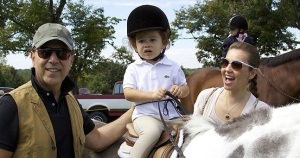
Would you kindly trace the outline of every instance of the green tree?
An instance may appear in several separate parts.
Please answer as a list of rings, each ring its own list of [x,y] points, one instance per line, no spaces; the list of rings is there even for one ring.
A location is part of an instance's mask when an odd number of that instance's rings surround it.
[[[26,81],[24,83],[30,80],[31,74],[31,69],[21,69],[16,71],[18,71],[18,73],[22,79],[24,81]]]
[[[47,0],[26,0],[22,1],[14,0],[1,0],[0,7],[0,41],[1,39],[0,48],[0,53],[4,56],[10,53],[16,54],[17,53],[22,53],[27,55],[32,43],[31,41],[36,29],[41,25],[47,22],[61,23],[60,18],[64,7],[66,3],[66,0],[61,0],[56,4],[53,3],[53,0],[45,1]]]
[[[101,56],[102,51],[105,47],[107,43],[113,45],[113,39],[116,39],[113,35],[115,32],[113,25],[116,25],[122,19],[115,18],[105,17],[103,8],[93,9],[93,7],[84,5],[83,1],[79,1],[78,3],[67,3],[68,8],[66,12],[63,17],[66,26],[71,28],[73,37],[75,41],[75,46],[76,56],[70,75],[77,84],[78,78],[84,74],[92,73],[93,68],[100,63],[105,61],[103,56]]]
[[[18,71],[13,68],[14,67],[3,65],[5,64],[0,64],[0,86],[10,87],[15,88],[25,83],[25,82],[22,77],[18,72]]]
[[[222,0],[205,0],[203,1],[199,1],[193,6],[184,7],[177,11],[175,11],[176,15],[176,19],[172,24],[176,32],[184,30],[198,43],[196,47],[198,50],[196,54],[198,61],[204,64],[204,67],[209,66],[219,66],[222,41],[228,36],[228,30],[227,25],[228,21],[232,15],[237,14],[245,16],[249,24],[249,29],[247,32],[257,43],[256,45],[260,51],[261,54],[270,55],[278,55],[281,50],[294,49],[297,43],[298,43],[292,33],[286,29],[290,27],[299,28],[299,12],[297,8],[299,8],[299,1],[293,0],[292,1],[284,0],[279,1],[277,0],[230,0],[226,1]],[[173,36],[177,39],[184,38],[178,35]]]
[[[113,89],[114,83],[117,81],[123,80],[123,76],[126,68],[127,67],[110,59],[105,59],[105,61],[100,63],[93,68],[95,73],[91,73],[85,74],[81,77],[80,78],[78,82],[78,87],[86,87],[90,89],[91,93],[111,94]]]
[[[101,54],[101,50],[103,50],[107,44],[114,46],[113,40],[115,31],[113,25],[118,24],[121,19],[110,17],[105,17],[103,8],[97,8],[95,9],[91,6],[84,5],[84,1],[73,2],[64,0],[53,1],[53,0],[45,1],[47,0],[26,0],[22,1],[12,0],[0,0],[0,41],[1,39],[0,48],[0,55],[5,56],[10,53],[23,53],[27,56],[33,42],[31,41],[36,29],[43,24],[48,22],[57,23],[61,23],[71,30],[71,33],[75,41],[75,49],[76,57],[73,63],[73,67],[69,74],[76,84],[78,79],[82,75],[90,73],[94,66],[98,65],[100,62],[105,61]]]
[[[119,48],[115,47],[115,50],[117,51],[113,52],[112,57],[116,62],[124,66],[125,67],[127,67],[130,63],[134,62],[133,55],[126,47],[122,46]]]
[[[91,91],[93,93],[97,93],[108,94],[112,93],[113,87],[115,83],[116,82],[122,80],[126,69],[128,65],[134,61],[133,57],[131,52],[124,47],[123,46],[119,48],[115,47],[115,53],[114,51],[111,57],[114,59],[106,59],[95,66],[93,68],[92,73],[82,75],[82,76],[78,82],[79,87],[88,87]]]

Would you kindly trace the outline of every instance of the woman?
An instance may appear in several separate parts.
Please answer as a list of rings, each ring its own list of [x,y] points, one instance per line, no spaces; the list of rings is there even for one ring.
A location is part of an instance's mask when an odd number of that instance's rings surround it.
[[[257,91],[256,82],[257,77],[258,67],[260,63],[260,59],[258,51],[254,46],[245,42],[236,42],[231,45],[225,58],[221,58],[221,71],[223,83],[224,83],[222,88],[212,88],[204,90],[198,95],[196,102],[194,106],[194,111],[193,115],[202,115],[207,116],[215,122],[215,123],[220,124],[228,122],[233,120],[233,119],[257,109],[270,107],[265,103],[258,100],[258,95]]]

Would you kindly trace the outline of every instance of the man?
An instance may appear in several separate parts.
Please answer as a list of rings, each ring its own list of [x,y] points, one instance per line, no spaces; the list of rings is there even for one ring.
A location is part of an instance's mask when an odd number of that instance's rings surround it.
[[[69,92],[75,87],[74,83],[67,76],[71,68],[74,59],[73,42],[69,31],[63,26],[59,24],[48,23],[39,27],[34,36],[32,48],[30,55],[33,65],[31,79],[30,81],[0,98],[0,158],[17,157],[35,157],[52,158],[56,157],[61,158],[81,157],[84,146],[96,151],[101,151],[107,147],[123,135],[126,131],[125,127],[127,123],[131,122],[132,108],[115,121],[97,129],[92,121],[75,99]]]

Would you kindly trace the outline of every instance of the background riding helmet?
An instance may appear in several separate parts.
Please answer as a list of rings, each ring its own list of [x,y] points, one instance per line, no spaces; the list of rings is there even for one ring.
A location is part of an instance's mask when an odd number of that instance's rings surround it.
[[[130,14],[127,20],[127,36],[130,37],[134,36],[137,33],[142,31],[151,30],[161,30],[165,31],[166,30],[170,30],[170,26],[167,17],[163,11],[159,8],[155,6],[149,5],[143,5],[134,9]]]
[[[229,20],[228,27],[231,28],[235,28],[247,30],[248,28],[248,23],[246,19],[242,16],[238,15],[235,16],[234,16]]]

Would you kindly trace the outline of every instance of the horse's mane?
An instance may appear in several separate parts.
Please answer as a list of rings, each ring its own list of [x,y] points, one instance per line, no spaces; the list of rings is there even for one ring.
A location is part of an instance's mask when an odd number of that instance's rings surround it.
[[[300,59],[300,49],[297,49],[293,50],[289,52],[282,54],[276,57],[270,57],[262,58],[260,62],[261,65],[265,65],[270,67],[274,67],[285,63],[291,61]]]

